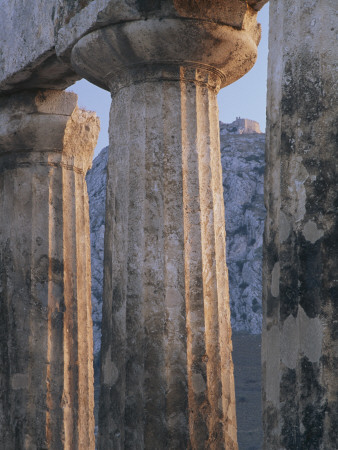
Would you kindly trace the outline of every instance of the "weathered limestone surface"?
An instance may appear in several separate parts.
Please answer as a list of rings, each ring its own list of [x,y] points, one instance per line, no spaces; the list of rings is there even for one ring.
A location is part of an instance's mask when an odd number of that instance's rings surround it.
[[[95,115],[77,108],[77,95],[58,91],[40,91],[24,92],[1,98],[0,115],[0,355],[0,448],[8,450],[27,449],[94,449],[92,334],[90,287],[90,256],[88,202],[85,175],[90,165],[100,126]]]
[[[314,1],[310,0],[275,0],[270,3],[270,42],[268,88],[267,165],[265,193],[267,212],[264,258],[264,285],[263,364],[265,449],[338,449],[338,293],[337,269],[338,265],[337,110],[337,71],[338,49],[336,44],[337,22],[337,3],[333,0]]]
[[[99,449],[180,449],[185,448],[236,449],[237,445],[231,334],[227,271],[225,261],[225,238],[222,178],[219,144],[219,128],[216,95],[219,89],[234,81],[250,69],[254,63],[260,34],[255,11],[241,2],[202,2],[199,7],[188,7],[186,2],[168,1],[148,4],[148,20],[127,21],[86,34],[72,50],[72,63],[80,75],[103,87],[111,89],[113,99],[110,120],[111,145],[108,166],[107,209],[106,214],[101,370],[101,390],[99,420]],[[240,19],[238,30],[233,27],[234,21]],[[223,13],[230,26],[220,20]]]

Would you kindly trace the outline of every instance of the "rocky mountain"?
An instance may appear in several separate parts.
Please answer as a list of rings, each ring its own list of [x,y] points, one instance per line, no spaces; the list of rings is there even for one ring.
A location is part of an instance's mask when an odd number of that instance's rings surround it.
[[[265,134],[260,133],[259,126],[256,122],[245,119],[237,119],[231,124],[220,123],[221,145],[221,159],[222,163],[226,229],[227,263],[229,271],[229,278],[232,324],[233,330],[257,334],[261,332],[262,312],[262,249],[265,213],[264,200]]]
[[[254,334],[260,333],[262,313],[261,301],[262,291],[261,275],[262,257],[262,240],[265,214],[263,198],[264,155],[265,135],[260,132],[258,123],[250,120],[237,118],[233,123],[229,124],[220,123],[221,147],[221,158],[222,162],[226,226],[227,234],[227,261],[229,269],[232,326],[235,331],[244,331]],[[88,173],[87,178],[90,206],[90,216],[92,259],[92,291],[94,338],[94,354],[96,360],[100,347],[100,331],[102,312],[103,255],[104,235],[106,167],[108,152],[107,146],[94,160],[92,169]]]
[[[94,357],[98,354],[101,344],[102,299],[103,281],[103,263],[104,241],[105,219],[106,180],[107,176],[106,170],[108,155],[108,147],[104,147],[101,151],[99,155],[94,159],[92,167],[88,173],[86,178],[89,196],[90,218],[91,261],[92,281],[92,312],[93,324],[94,346]]]

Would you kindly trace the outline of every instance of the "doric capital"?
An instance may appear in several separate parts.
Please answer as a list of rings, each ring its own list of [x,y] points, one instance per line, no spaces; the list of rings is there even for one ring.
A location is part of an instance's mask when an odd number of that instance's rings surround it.
[[[260,28],[256,21],[257,13],[242,0],[228,1],[215,1],[185,2],[173,1],[163,2],[169,6],[165,9],[160,1],[155,9],[156,2],[145,2],[148,6],[148,16],[133,20],[112,24],[92,32],[81,38],[72,50],[72,65],[79,74],[99,86],[110,90],[121,76],[139,71],[149,72],[150,68],[155,67],[155,71],[161,66],[191,67],[201,66],[220,76],[222,87],[232,83],[249,71],[256,59],[258,45],[260,38]]]
[[[100,129],[99,121],[95,113],[78,109],[77,103],[77,95],[69,92],[50,90],[41,90],[37,91],[28,91],[10,95],[1,98],[0,115],[0,156],[8,155],[10,160],[14,161],[16,154],[50,153],[59,154],[62,158],[67,165],[77,167],[85,173],[91,165],[94,150]],[[31,160],[36,160],[37,156],[31,156]]]

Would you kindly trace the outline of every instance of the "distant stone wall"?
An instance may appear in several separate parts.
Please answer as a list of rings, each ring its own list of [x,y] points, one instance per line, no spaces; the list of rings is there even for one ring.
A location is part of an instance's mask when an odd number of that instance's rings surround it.
[[[261,132],[260,127],[258,122],[248,119],[242,119],[244,118],[237,117],[235,121],[230,124],[222,124],[221,122],[221,134],[224,134],[228,132],[238,134],[252,134],[256,133],[260,134]]]

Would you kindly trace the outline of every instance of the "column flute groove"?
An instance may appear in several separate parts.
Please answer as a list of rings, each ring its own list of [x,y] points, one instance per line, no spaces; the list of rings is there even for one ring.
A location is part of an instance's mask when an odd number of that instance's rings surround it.
[[[143,426],[144,414],[144,395],[143,391],[144,377],[144,348],[137,345],[138,342],[143,342],[144,338],[143,294],[144,288],[143,278],[144,266],[144,248],[145,184],[145,165],[146,131],[144,125],[145,112],[143,99],[131,94],[128,106],[129,111],[137,111],[140,120],[136,120],[135,114],[130,114],[128,119],[130,134],[130,150],[131,154],[130,179],[129,211],[130,217],[129,237],[128,286],[127,321],[127,349],[128,347],[126,389],[128,396],[126,407],[129,411],[130,422],[126,424],[126,443],[125,448],[139,448],[144,438]]]
[[[204,320],[203,283],[201,283],[202,265],[201,231],[200,226],[201,218],[199,192],[199,177],[195,175],[198,170],[198,153],[194,143],[197,130],[196,114],[187,114],[194,109],[196,97],[189,92],[195,89],[193,85],[182,82],[182,116],[186,123],[190,123],[190,127],[182,127],[183,173],[183,179],[184,193],[183,197],[184,211],[185,266],[187,325],[187,358],[188,384],[192,387],[197,380],[206,380],[206,349],[204,327]],[[196,448],[204,442],[207,436],[206,413],[207,400],[205,390],[188,389],[189,409],[189,428],[192,448]]]

